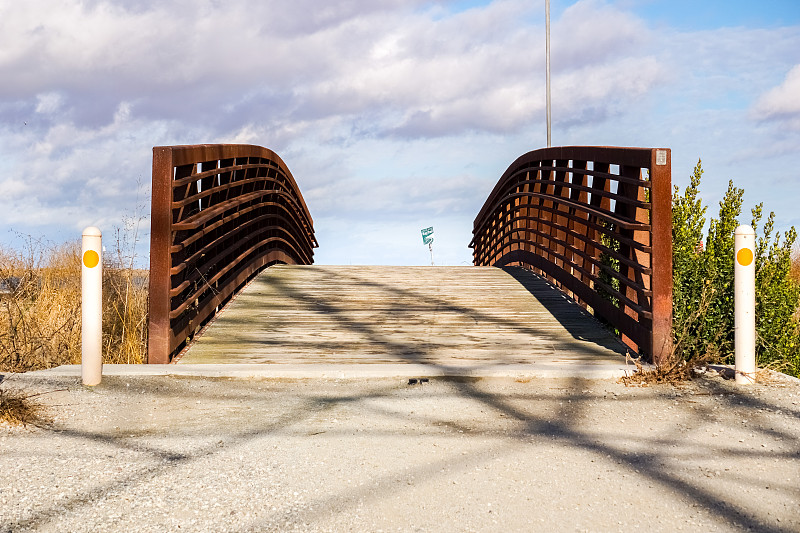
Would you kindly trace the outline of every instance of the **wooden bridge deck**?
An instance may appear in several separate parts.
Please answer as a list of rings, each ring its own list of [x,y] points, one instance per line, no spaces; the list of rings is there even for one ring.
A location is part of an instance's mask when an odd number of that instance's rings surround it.
[[[624,347],[605,327],[538,276],[519,268],[464,267],[306,266],[274,266],[261,273],[229,306],[180,359],[178,363],[264,363],[287,364],[327,363],[419,363],[454,366],[572,362],[606,364],[623,362]]]

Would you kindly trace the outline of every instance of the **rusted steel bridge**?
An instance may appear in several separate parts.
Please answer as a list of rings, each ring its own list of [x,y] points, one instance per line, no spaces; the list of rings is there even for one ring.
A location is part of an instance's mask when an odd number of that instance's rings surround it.
[[[546,352],[556,360],[618,356],[623,345],[613,339],[612,328],[629,349],[657,362],[671,351],[672,270],[671,261],[671,153],[667,148],[564,147],[535,150],[515,160],[498,181],[475,220],[473,230],[474,267],[444,268],[317,267],[269,269],[273,265],[312,265],[316,241],[311,217],[293,176],[277,153],[250,144],[154,147],[148,362],[173,363],[185,356],[196,361],[264,362],[299,361],[333,360],[337,354],[349,362],[432,362],[435,355],[451,362],[472,361],[502,353],[503,361],[517,363]],[[432,296],[413,289],[425,280],[439,291]]]
[[[247,145],[196,145],[192,146],[156,147],[153,152],[148,363],[167,363],[185,346],[254,275],[273,263],[311,264],[316,245],[312,219],[292,174],[278,155],[265,148]]]
[[[667,149],[596,147],[564,147],[536,150],[519,157],[501,177],[475,220],[473,234],[474,264],[500,266],[514,264],[530,268],[553,282],[578,302],[618,330],[624,342],[638,352],[658,360],[668,355],[671,347],[672,305],[671,182],[671,152]]]

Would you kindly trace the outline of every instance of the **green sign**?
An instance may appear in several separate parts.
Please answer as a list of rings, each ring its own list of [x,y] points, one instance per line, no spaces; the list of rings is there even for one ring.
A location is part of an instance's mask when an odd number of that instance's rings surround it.
[[[427,245],[433,242],[433,235],[434,231],[433,227],[429,227],[421,230],[422,237],[423,241],[423,243]]]

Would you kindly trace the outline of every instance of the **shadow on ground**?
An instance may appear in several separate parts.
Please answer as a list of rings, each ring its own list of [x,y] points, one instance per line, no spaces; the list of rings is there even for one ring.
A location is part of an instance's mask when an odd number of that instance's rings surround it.
[[[329,462],[348,464],[348,455],[362,453],[376,442],[407,446],[409,436],[426,445],[422,460],[409,460],[405,467],[379,469],[360,486],[330,485],[297,509],[270,511],[247,526],[254,530],[285,530],[296,524],[327,524],[340,515],[399,498],[408,487],[424,483],[436,487],[487,463],[487,456],[518,460],[520,451],[530,450],[531,469],[522,476],[546,485],[564,477],[561,498],[569,498],[570,483],[586,484],[586,493],[606,497],[612,506],[616,498],[639,502],[645,522],[651,507],[661,500],[674,499],[680,509],[696,508],[715,527],[772,532],[796,531],[800,522],[797,515],[800,412],[795,403],[778,401],[758,387],[746,392],[735,392],[733,385],[720,379],[704,379],[684,388],[627,389],[615,383],[580,380],[535,380],[528,383],[491,380],[443,380],[413,387],[397,380],[309,381],[272,381],[153,377],[149,378],[107,378],[93,393],[75,386],[65,397],[72,402],[110,402],[120,409],[96,431],[78,417],[59,421],[38,430],[57,439],[73,439],[145,455],[153,461],[111,478],[92,482],[91,487],[30,509],[22,519],[0,521],[0,531],[47,529],[65,514],[89,512],[101,501],[132,490],[148,491],[150,486],[169,478],[178,479],[199,464],[219,459],[218,468],[225,469],[229,450],[259,450],[266,438],[308,447],[316,439],[329,448],[352,446],[351,452],[325,458]],[[363,334],[393,358],[414,362],[425,359],[432,345],[404,344],[389,340],[369,323],[342,314],[332,302],[312,300],[347,328]],[[435,455],[428,446],[435,437],[462,451]],[[24,450],[16,450],[20,456],[6,455],[2,462],[7,476],[12,462],[31,460]],[[788,481],[764,478],[764,467],[790,477]],[[774,506],[781,502],[795,502],[789,511]],[[169,439],[190,439],[178,449]],[[158,412],[157,423],[148,419],[147,410]],[[565,464],[553,466],[553,457],[564,457]],[[56,387],[55,383],[39,382],[36,387]],[[522,518],[534,508],[519,508]],[[544,455],[541,464],[534,461],[536,453]],[[608,530],[611,525],[600,523],[597,529]],[[639,489],[640,494],[614,493]],[[547,501],[538,501],[538,508],[547,508]],[[471,314],[470,309],[450,309]],[[295,294],[301,300],[311,296]]]

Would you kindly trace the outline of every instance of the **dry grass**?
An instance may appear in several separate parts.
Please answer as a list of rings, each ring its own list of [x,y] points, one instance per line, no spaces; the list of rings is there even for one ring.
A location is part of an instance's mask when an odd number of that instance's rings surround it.
[[[628,356],[628,361],[633,363],[636,369],[634,373],[622,377],[618,381],[627,386],[636,386],[645,387],[650,385],[665,384],[677,385],[693,379],[695,375],[695,369],[707,367],[715,358],[708,355],[687,361],[672,355],[667,363],[650,368],[644,368],[639,359],[633,359]]]
[[[76,241],[48,248],[40,243],[30,244],[26,252],[0,250],[0,283],[4,292],[0,295],[0,371],[20,372],[48,368],[64,364],[79,364],[81,356],[81,281],[80,244]],[[142,363],[146,358],[147,273],[132,269],[132,261],[127,264],[118,248],[116,253],[107,254],[104,258],[103,325],[104,363]]]
[[[104,274],[103,317],[104,360],[109,363],[140,364],[146,362],[147,350],[148,286],[148,272],[126,268],[108,268]]]
[[[80,344],[81,340],[80,321],[80,247],[75,243],[68,243],[51,249],[31,249],[23,253],[5,250],[0,253],[0,278],[4,285],[4,292],[0,297],[0,370],[15,372],[45,368],[62,364],[80,362]]]
[[[0,423],[4,423],[15,426],[20,425],[36,424],[44,421],[43,408],[32,399],[33,395],[26,395],[19,391],[17,391],[0,388]]]
[[[132,249],[135,245],[126,242],[124,233],[117,229],[113,250],[104,256],[103,295],[103,327],[104,361],[123,364],[138,364],[146,362],[147,350],[148,286],[148,271],[135,269],[133,255],[126,254],[125,250]]]

